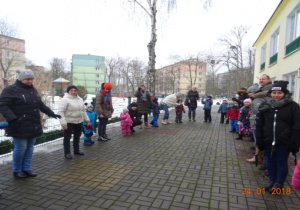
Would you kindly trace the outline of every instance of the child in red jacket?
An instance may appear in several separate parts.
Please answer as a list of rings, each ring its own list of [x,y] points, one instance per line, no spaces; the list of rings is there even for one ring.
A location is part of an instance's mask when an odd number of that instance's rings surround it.
[[[234,131],[238,132],[239,131],[237,121],[238,123],[238,118],[240,111],[238,107],[239,106],[234,105],[233,101],[232,103],[231,101],[229,104],[229,107],[227,111],[226,117],[230,119],[230,121],[231,127],[230,132],[236,132]]]
[[[180,122],[178,123],[182,123],[182,115],[183,111],[185,114],[185,110],[183,105],[182,104],[182,100],[180,99],[176,102],[180,104],[179,105],[175,107],[176,116],[175,121],[176,123]]]

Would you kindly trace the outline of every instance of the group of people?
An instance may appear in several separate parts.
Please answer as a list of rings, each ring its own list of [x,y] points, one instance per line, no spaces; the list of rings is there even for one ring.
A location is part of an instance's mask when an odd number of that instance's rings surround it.
[[[233,101],[228,104],[226,99],[219,108],[219,113],[221,113],[221,119],[220,123],[224,123],[225,114],[230,121],[231,125],[230,132],[237,132],[238,136],[235,140],[241,140],[244,135],[250,136],[255,143],[255,147],[250,148],[255,150],[253,157],[245,161],[250,162],[256,162],[258,153],[264,151],[264,155],[263,166],[260,167],[261,170],[267,170],[267,175],[269,180],[268,184],[264,186],[265,190],[271,193],[278,188],[282,189],[288,173],[288,158],[290,153],[295,154],[299,151],[300,143],[300,108],[298,104],[294,102],[288,89],[288,82],[283,80],[272,83],[270,77],[264,74],[259,78],[259,84],[254,84],[247,89],[242,87],[238,92],[238,98],[232,98]],[[300,184],[300,179],[299,162],[297,167],[294,172],[292,186],[299,190]]]
[[[31,170],[31,165],[34,145],[37,137],[43,133],[40,117],[40,111],[51,117],[59,119],[64,133],[64,154],[66,159],[72,159],[70,143],[71,136],[73,133],[73,155],[84,155],[79,146],[79,141],[82,131],[84,132],[84,145],[90,146],[94,143],[91,138],[95,125],[96,117],[99,121],[98,128],[98,141],[105,141],[110,140],[106,132],[107,123],[114,111],[111,94],[112,83],[103,83],[100,90],[96,96],[95,113],[93,104],[84,104],[83,100],[78,95],[76,86],[71,85],[67,88],[67,92],[61,100],[59,105],[58,114],[56,114],[44,104],[33,84],[35,76],[31,70],[24,70],[19,73],[17,81],[3,90],[0,97],[0,111],[8,123],[7,135],[13,137],[14,146],[13,157],[13,175],[18,178],[33,177],[38,175]],[[239,98],[232,98],[234,102],[228,103],[224,100],[218,111],[221,115],[220,123],[231,123],[231,132],[238,132],[238,139],[241,140],[245,132],[255,140],[256,152],[265,151],[266,166],[270,182],[264,188],[270,191],[274,188],[282,188],[288,173],[288,159],[290,151],[294,154],[299,151],[300,141],[300,107],[292,98],[287,86],[288,81],[276,81],[272,84],[269,76],[261,75],[259,84],[255,84],[247,89],[242,89],[238,91]],[[122,131],[122,135],[129,135],[134,132],[134,126],[142,127],[142,116],[145,128],[158,127],[158,120],[160,112],[159,105],[156,97],[151,98],[149,92],[145,90],[145,86],[141,85],[135,94],[137,101],[132,103],[120,113]],[[162,124],[166,125],[172,123],[169,119],[169,107],[175,107],[176,116],[175,122],[182,123],[182,114],[185,110],[181,99],[182,93],[170,94],[162,100],[161,105],[164,111]],[[189,121],[196,121],[196,114],[197,102],[200,98],[196,88],[192,88],[188,93],[184,104],[188,106],[188,115]],[[211,122],[212,97],[207,96],[206,100],[202,99],[201,102],[204,106],[204,122]],[[300,161],[295,169],[292,184],[296,189],[300,189]],[[148,116],[149,106],[153,111],[153,120],[148,124]]]

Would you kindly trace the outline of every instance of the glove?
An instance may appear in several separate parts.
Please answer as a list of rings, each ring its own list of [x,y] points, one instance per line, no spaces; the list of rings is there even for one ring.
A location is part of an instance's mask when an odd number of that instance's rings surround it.
[[[294,153],[292,154],[296,154],[299,150],[299,147],[298,147],[292,142],[291,142],[287,144],[287,149],[288,151]]]
[[[55,113],[52,117],[56,119],[58,118],[61,119],[61,116],[56,114]]]

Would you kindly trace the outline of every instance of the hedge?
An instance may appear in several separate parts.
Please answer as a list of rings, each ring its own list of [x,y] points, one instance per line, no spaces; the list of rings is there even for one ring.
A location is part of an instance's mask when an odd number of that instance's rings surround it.
[[[56,130],[47,133],[43,133],[41,136],[37,137],[35,144],[36,145],[40,144],[57,139],[64,136],[64,131],[62,130]],[[0,143],[0,155],[3,154],[5,154],[11,152],[13,149],[13,144],[10,140],[6,140],[1,142]],[[118,117],[113,117],[115,118],[111,118],[108,122],[108,124],[118,122],[120,121],[120,118]]]

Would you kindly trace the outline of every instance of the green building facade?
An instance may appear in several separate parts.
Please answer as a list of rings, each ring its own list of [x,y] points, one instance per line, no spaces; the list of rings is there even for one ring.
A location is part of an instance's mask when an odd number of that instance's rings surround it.
[[[86,88],[89,94],[94,94],[101,90],[100,89],[101,83],[105,82],[105,57],[103,56],[89,55],[83,55],[77,54],[72,56],[71,73],[72,71],[72,84],[78,86],[82,86]]]

